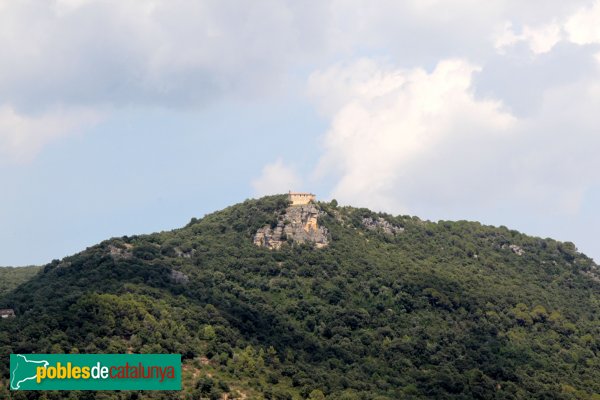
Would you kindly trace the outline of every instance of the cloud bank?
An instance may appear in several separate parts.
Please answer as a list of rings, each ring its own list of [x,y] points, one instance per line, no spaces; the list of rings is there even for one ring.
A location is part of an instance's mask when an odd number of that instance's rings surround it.
[[[449,200],[455,195],[451,189],[457,184],[449,180],[448,171],[455,162],[454,157],[468,157],[472,163],[480,162],[481,154],[492,143],[510,139],[509,131],[515,123],[514,117],[503,111],[499,102],[488,100],[476,100],[470,88],[472,74],[479,68],[463,60],[442,60],[430,74],[423,69],[399,70],[366,59],[348,66],[337,66],[312,75],[310,81],[311,91],[331,114],[332,125],[324,140],[324,154],[317,169],[319,175],[335,170],[341,175],[332,195],[347,202],[397,211],[408,211],[399,201],[406,200],[417,191],[423,194],[444,193],[446,198],[439,201]],[[478,185],[480,180],[474,173],[462,174],[462,179],[474,181],[471,185]]]
[[[58,0],[45,2],[27,0],[0,4],[0,157],[10,162],[28,161],[49,142],[83,130],[114,111],[130,108],[196,110],[212,102],[235,100],[254,102],[281,97],[307,83],[309,96],[331,126],[322,136],[322,155],[312,175],[291,170],[287,159],[268,164],[253,186],[258,194],[328,176],[336,181],[331,194],[345,201],[407,211],[422,207],[459,209],[470,202],[480,206],[524,202],[559,212],[575,212],[587,189],[598,182],[591,170],[599,166],[589,152],[598,144],[597,119],[600,41],[600,1],[547,1],[542,4],[504,0],[406,1],[369,2],[364,0],[304,2],[262,0],[251,3],[220,1],[113,0],[101,1]]]
[[[60,133],[40,127],[34,134],[13,130],[11,135],[21,137],[18,141],[30,143],[31,151],[15,152],[5,143],[0,152],[13,152],[12,160],[22,158],[21,154],[35,154],[51,138],[65,137],[79,123],[78,110],[85,108],[109,116],[110,110],[128,108],[194,109],[223,99],[234,98],[256,101],[262,98],[279,95],[293,89],[295,80],[302,81],[306,71],[321,70],[341,59],[352,60],[367,53],[385,53],[394,60],[401,60],[401,68],[429,68],[444,59],[459,58],[481,65],[498,49],[507,52],[520,43],[527,43],[535,54],[547,53],[560,40],[567,38],[577,44],[598,43],[598,3],[546,1],[543,6],[508,0],[493,0],[483,3],[470,0],[438,1],[383,1],[375,3],[365,0],[304,2],[261,0],[250,3],[226,1],[109,0],[101,1],[57,0],[43,2],[25,0],[0,4],[0,106],[12,110],[23,118],[33,121],[41,115],[58,119],[73,115]],[[12,124],[8,119],[2,125]]]
[[[311,93],[332,121],[323,143],[323,155],[316,170],[317,176],[333,173],[337,176],[337,183],[331,195],[348,203],[369,206],[396,212],[413,212],[417,210],[445,210],[446,215],[455,213],[460,215],[475,208],[484,209],[503,205],[545,213],[576,213],[586,189],[600,182],[595,172],[600,166],[592,151],[600,146],[600,118],[592,110],[600,105],[598,75],[581,82],[556,86],[544,92],[541,109],[531,118],[519,118],[511,114],[499,100],[476,98],[473,88],[473,76],[481,68],[459,59],[441,61],[430,73],[420,69],[401,70],[373,60],[363,60],[349,65],[335,66],[312,75],[310,79]]]

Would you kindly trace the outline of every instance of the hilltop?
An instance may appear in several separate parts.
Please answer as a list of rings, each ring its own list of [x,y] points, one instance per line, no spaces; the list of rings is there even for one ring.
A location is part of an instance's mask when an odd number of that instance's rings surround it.
[[[314,204],[315,212],[290,211],[286,196],[271,196],[244,202],[205,216],[173,231],[109,239],[72,256],[51,262],[38,274],[0,298],[0,308],[13,308],[18,317],[0,322],[1,374],[8,378],[8,354],[19,352],[179,353],[183,354],[185,392],[196,398],[303,399],[415,399],[438,398],[461,399],[597,399],[600,392],[600,325],[598,318],[600,300],[597,265],[570,243],[532,237],[504,227],[485,226],[475,222],[425,221],[413,216],[394,216],[351,207],[339,207],[336,202]],[[173,393],[106,393],[97,398],[181,398]],[[317,223],[318,235],[302,235],[300,229]],[[277,246],[266,245],[276,235]],[[26,398],[22,392],[12,398]]]

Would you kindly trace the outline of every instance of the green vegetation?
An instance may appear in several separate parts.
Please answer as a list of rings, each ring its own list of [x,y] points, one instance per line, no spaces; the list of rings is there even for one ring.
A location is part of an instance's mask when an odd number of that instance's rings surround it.
[[[393,216],[320,202],[324,214],[318,221],[330,230],[331,246],[318,250],[306,245],[285,245],[277,252],[254,246],[251,238],[258,228],[274,222],[287,205],[284,195],[248,201],[192,221],[183,229],[142,236],[115,238],[44,267],[43,272],[0,299],[0,307],[14,307],[18,317],[0,321],[0,374],[8,379],[8,354],[18,352],[181,352],[184,362],[184,393],[121,392],[47,393],[45,398],[87,398],[110,399],[166,398],[219,399],[227,392],[228,398],[267,399],[600,399],[600,285],[593,278],[596,265],[569,243],[530,237],[504,227],[497,228],[466,221],[433,223],[407,216]],[[382,218],[405,231],[395,234],[364,228],[363,217]],[[12,393],[15,399],[35,398],[34,394]]]
[[[0,296],[2,296],[14,289],[18,286],[27,281],[37,274],[41,269],[43,267],[37,266],[29,266],[27,267],[0,267]]]

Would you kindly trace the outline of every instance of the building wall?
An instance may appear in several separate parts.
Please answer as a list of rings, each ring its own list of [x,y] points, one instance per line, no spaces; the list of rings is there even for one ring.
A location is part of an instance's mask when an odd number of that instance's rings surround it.
[[[302,205],[309,204],[310,202],[315,200],[315,195],[311,194],[299,194],[289,193],[289,198],[292,203],[292,205]]]

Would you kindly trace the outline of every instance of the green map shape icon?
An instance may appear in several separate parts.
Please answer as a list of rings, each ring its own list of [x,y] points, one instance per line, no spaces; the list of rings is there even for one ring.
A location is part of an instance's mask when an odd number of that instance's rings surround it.
[[[28,355],[29,359],[23,355],[17,354],[15,355],[11,355],[11,375],[10,386],[12,390],[19,390],[21,384],[27,381],[36,379],[37,375],[37,367],[47,367],[50,363],[45,360],[35,360],[31,359],[31,355]]]

